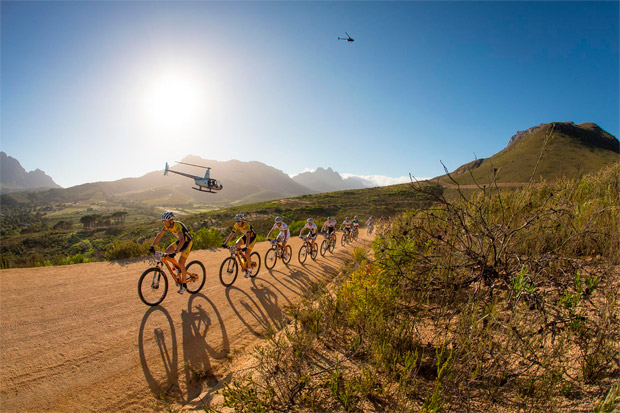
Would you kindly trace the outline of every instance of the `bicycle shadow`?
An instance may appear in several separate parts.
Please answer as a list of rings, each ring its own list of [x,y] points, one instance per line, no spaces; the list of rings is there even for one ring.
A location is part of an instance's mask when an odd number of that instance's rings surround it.
[[[202,394],[204,385],[211,387],[215,386],[219,380],[213,373],[210,361],[211,357],[217,359],[224,358],[229,351],[229,342],[222,318],[214,303],[202,294],[196,294],[189,297],[187,310],[181,310],[182,330],[183,356],[186,386],[187,390],[187,403]],[[218,350],[208,344],[207,335],[212,326],[213,322],[207,311],[207,305],[213,308],[222,336],[222,343]]]
[[[171,317],[167,310],[159,306],[149,308],[143,318],[140,326],[138,340],[139,353],[142,367],[145,378],[151,390],[156,397],[169,396],[180,397],[181,392],[178,380],[178,347],[174,325]],[[156,312],[161,312],[163,319],[156,319]]]
[[[253,317],[264,330],[268,330],[273,328],[270,323],[268,317],[264,314],[259,305],[255,302],[253,298],[244,291],[236,287],[232,286],[225,289],[226,296],[230,306],[235,314],[250,332],[257,337],[263,338],[264,334],[254,329],[241,313],[237,305],[235,305],[231,296],[234,293],[239,293],[242,297],[239,301],[239,305],[244,309],[246,313]]]

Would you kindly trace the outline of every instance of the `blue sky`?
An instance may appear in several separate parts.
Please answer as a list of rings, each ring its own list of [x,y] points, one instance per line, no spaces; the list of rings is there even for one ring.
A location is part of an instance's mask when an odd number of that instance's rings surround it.
[[[489,157],[505,147],[512,134],[532,126],[554,121],[594,122],[617,137],[619,130],[619,2],[189,2],[144,1],[76,2],[1,2],[1,149],[21,162],[26,170],[42,169],[63,186],[142,175],[189,154],[217,160],[261,161],[292,175],[321,166],[356,175],[433,177],[443,173],[441,159],[451,170],[477,157]],[[346,31],[356,40],[352,43],[336,40]]]

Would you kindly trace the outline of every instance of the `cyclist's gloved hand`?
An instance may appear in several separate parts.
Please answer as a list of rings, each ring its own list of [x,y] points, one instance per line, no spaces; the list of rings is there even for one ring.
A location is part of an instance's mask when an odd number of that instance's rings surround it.
[[[223,248],[228,248],[226,244],[227,243],[222,243],[221,246]]]
[[[150,246],[149,251],[151,253],[155,253],[155,248],[154,246]]]
[[[171,252],[173,253],[169,253],[168,256],[170,258],[174,258],[176,254],[176,252]]]

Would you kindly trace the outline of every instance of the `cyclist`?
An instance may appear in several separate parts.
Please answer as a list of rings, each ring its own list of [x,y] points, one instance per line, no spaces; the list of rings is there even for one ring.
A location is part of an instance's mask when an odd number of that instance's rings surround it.
[[[167,211],[162,214],[161,220],[163,223],[164,227],[156,236],[149,250],[150,252],[155,253],[155,246],[160,240],[166,231],[170,231],[178,240],[169,245],[166,249],[166,253],[169,257],[173,258],[177,253],[181,253],[181,257],[178,261],[179,267],[176,271],[179,271],[180,284],[179,294],[183,294],[186,290],[186,285],[185,281],[186,277],[186,272],[185,263],[190,253],[193,243],[191,234],[185,225],[179,221],[175,222],[173,212]]]
[[[373,226],[374,224],[374,219],[371,215],[370,218],[367,220],[366,224],[369,228]]]
[[[244,215],[240,213],[235,215],[235,222],[232,231],[222,245],[223,248],[228,248],[227,244],[230,242],[236,232],[240,232],[242,235],[235,243],[238,249],[244,252],[245,260],[247,264],[247,269],[244,277],[246,278],[250,276],[252,263],[250,254],[256,242],[257,235],[252,225],[244,219]],[[245,244],[245,248],[241,246]]]
[[[314,220],[313,218],[309,218],[308,217],[307,222],[300,232],[299,235],[301,237],[304,230],[308,229],[309,233],[308,234],[308,238],[311,242],[312,248],[313,250],[315,247],[315,241],[318,235],[318,228],[316,224],[315,225]]]
[[[349,217],[347,216],[341,225],[340,229],[343,230],[345,234],[343,235],[345,236],[350,233],[353,224]],[[343,229],[344,226],[344,230]]]
[[[290,231],[287,225],[282,220],[282,216],[275,217],[275,222],[272,228],[268,234],[266,239],[269,239],[273,231],[277,229],[280,230],[276,241],[282,243],[283,258],[288,260],[288,255],[286,252],[286,248],[287,242],[290,237]]]
[[[352,221],[353,231],[358,231],[359,234],[359,225],[360,225],[359,221],[358,216],[354,216],[353,220]]]
[[[327,232],[330,239],[334,241],[335,243],[335,233],[337,226],[337,221],[332,217],[334,216],[329,216],[327,220],[323,225],[321,232]]]

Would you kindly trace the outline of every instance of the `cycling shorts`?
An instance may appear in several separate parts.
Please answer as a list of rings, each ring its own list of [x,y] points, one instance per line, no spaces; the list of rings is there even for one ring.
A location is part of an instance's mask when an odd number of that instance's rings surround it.
[[[191,239],[188,243],[188,241],[185,242],[179,251],[179,252],[183,258],[187,259],[191,251],[191,249],[193,245],[193,241]],[[176,241],[169,246],[172,247],[176,250],[177,246],[178,248],[179,241]]]
[[[327,233],[330,235],[334,233],[335,229],[335,227],[333,227],[329,226],[328,228],[327,226]]]
[[[284,232],[280,232],[276,239],[279,243],[280,242],[288,241],[290,237],[290,231],[286,231]]]
[[[318,235],[318,233],[316,233],[310,232],[308,235],[308,239],[312,240],[316,240],[316,239]]]
[[[252,233],[248,247],[247,247],[250,252],[253,248],[256,242],[257,237],[256,233]],[[242,241],[242,245],[241,248],[245,248],[247,240],[246,235],[241,236],[236,242],[237,244]]]

